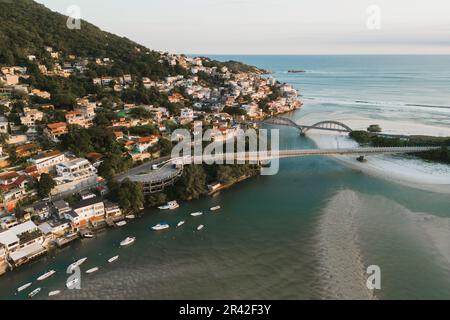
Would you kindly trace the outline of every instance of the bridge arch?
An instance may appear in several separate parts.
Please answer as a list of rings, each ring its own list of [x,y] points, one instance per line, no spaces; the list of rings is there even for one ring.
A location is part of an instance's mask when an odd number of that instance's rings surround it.
[[[304,134],[310,130],[317,129],[325,129],[337,131],[347,132],[349,133],[353,131],[351,128],[343,123],[337,121],[329,120],[327,121],[322,121],[315,124],[311,126],[304,127],[302,133]]]

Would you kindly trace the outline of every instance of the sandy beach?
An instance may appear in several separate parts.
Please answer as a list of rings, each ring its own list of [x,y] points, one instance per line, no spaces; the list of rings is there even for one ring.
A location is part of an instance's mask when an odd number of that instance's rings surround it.
[[[351,157],[340,156],[335,158],[346,165],[364,173],[408,186],[428,191],[443,193],[450,193],[450,166],[442,164],[428,162],[417,158],[401,156],[380,155],[376,156],[366,157],[367,162],[362,163]],[[442,136],[450,136],[450,128],[444,127],[425,125],[427,124],[394,121],[375,119],[368,119],[357,117],[349,117],[348,113],[311,113],[296,121],[305,124],[313,124],[323,119],[330,119],[340,121],[351,127],[354,130],[365,130],[370,124],[379,124],[382,128],[384,133],[395,134]],[[316,144],[320,148],[334,148],[355,147],[359,145],[356,142],[349,138],[347,134],[342,134],[323,131],[312,131],[307,134]]]

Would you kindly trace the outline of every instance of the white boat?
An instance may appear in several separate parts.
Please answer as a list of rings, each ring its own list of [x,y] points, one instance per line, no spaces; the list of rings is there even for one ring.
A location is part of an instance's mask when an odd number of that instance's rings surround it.
[[[90,232],[86,233],[82,236],[85,238],[94,238],[94,234]]]
[[[221,206],[216,206],[209,209],[212,211],[216,211],[221,209]]]
[[[166,223],[160,223],[156,225],[151,228],[155,231],[159,231],[164,230],[170,228],[170,225]]]
[[[203,215],[203,212],[195,212],[190,214],[192,215],[190,216],[197,217]]]
[[[117,260],[118,260],[119,256],[118,255],[113,257],[112,256],[109,260],[108,258],[108,263],[111,263]]]
[[[57,290],[49,292],[48,296],[50,297],[55,296],[60,294],[61,292],[60,290]]]
[[[42,275],[37,278],[38,281],[42,281],[47,279],[56,273],[56,271],[54,270],[50,270],[50,271]]]
[[[181,221],[177,224],[177,228],[180,227],[185,224],[185,221]]]
[[[66,286],[68,289],[72,289],[76,287],[75,286],[79,283],[80,279],[79,278],[75,278],[71,280],[67,282],[66,281]]]
[[[125,239],[121,242],[120,241],[120,246],[125,246],[130,245],[135,242],[136,238],[134,237],[128,237]]]
[[[125,216],[125,218],[130,220],[135,219],[135,215],[129,215]]]
[[[177,201],[171,201],[169,202],[165,205],[158,207],[159,209],[164,210],[173,210],[179,207],[179,203],[178,205]]]
[[[21,286],[16,290],[19,292],[20,292],[26,289],[32,285],[31,281],[30,283],[27,283]]]
[[[86,258],[82,258],[75,262],[70,265],[69,264],[68,270],[71,271],[77,267],[79,267],[88,259]]]
[[[197,231],[199,231],[203,229],[204,227],[204,225],[200,225],[197,227]]]
[[[34,290],[28,294],[28,297],[31,298],[37,295],[41,290],[41,288],[38,288]]]
[[[116,225],[116,226],[121,227],[125,226],[127,223],[126,221],[119,221],[121,222],[117,222]]]
[[[100,269],[97,267],[93,267],[95,268],[92,268],[86,271],[86,274],[91,274],[98,271]]]

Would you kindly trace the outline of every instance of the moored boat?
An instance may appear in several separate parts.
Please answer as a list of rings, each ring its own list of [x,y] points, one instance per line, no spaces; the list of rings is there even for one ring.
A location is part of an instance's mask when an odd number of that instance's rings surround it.
[[[29,296],[27,297],[32,298],[38,294],[41,290],[41,288],[38,288],[34,290],[27,295]]]
[[[221,206],[214,206],[216,207],[213,207],[209,210],[213,211],[216,211],[221,209]]]
[[[26,289],[32,285],[32,283],[30,282],[28,283],[27,283],[23,285],[18,288],[17,287],[17,292],[20,292]]]
[[[120,221],[116,223],[116,226],[121,227],[126,225],[128,223],[125,221]]]
[[[177,224],[177,228],[180,227],[185,224],[185,221],[181,221]]]
[[[190,216],[197,217],[203,215],[203,212],[195,212],[190,214],[192,215]]]
[[[155,231],[159,231],[164,230],[170,228],[170,225],[166,223],[160,223],[156,225],[151,228]]]
[[[169,202],[165,205],[158,207],[160,210],[173,210],[178,208],[179,206],[178,202],[176,201],[171,201]]]
[[[125,239],[121,242],[120,241],[120,246],[125,246],[130,245],[135,242],[136,238],[134,237],[128,237]]]
[[[125,216],[125,218],[130,220],[135,219],[135,215],[129,215]]]
[[[79,267],[88,259],[86,258],[83,258],[79,259],[79,260],[75,262],[70,265],[69,264],[68,270],[71,271],[75,268],[78,267]]]
[[[108,258],[108,263],[111,263],[117,260],[118,260],[119,256],[118,255],[113,257],[112,256],[109,260]]]
[[[90,232],[88,232],[84,234],[83,237],[86,238],[94,238],[94,234]]]
[[[99,267],[96,267],[92,268],[86,271],[86,274],[91,274],[97,272],[99,269]]]
[[[49,292],[48,296],[50,297],[58,295],[61,293],[61,290],[57,290]]]
[[[42,281],[47,279],[56,273],[56,271],[55,270],[51,270],[46,273],[42,275],[37,278],[38,281]]]

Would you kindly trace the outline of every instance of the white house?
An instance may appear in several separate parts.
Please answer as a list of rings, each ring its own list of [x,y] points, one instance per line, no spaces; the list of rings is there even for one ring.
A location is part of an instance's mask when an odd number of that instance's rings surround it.
[[[59,151],[55,150],[55,151],[44,152],[29,160],[33,165],[35,165],[39,173],[46,172],[50,171],[54,169],[56,165],[63,163],[67,160],[64,154]]]

